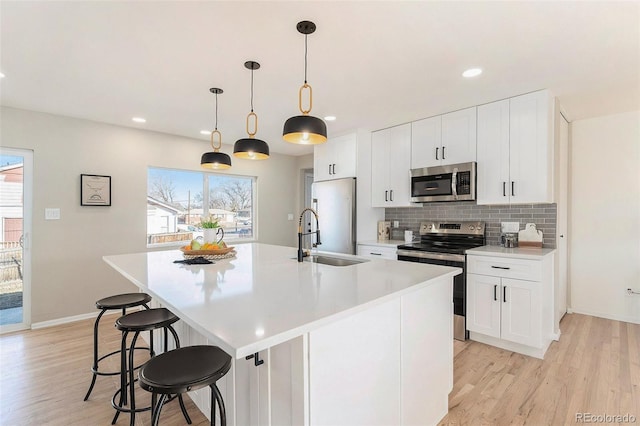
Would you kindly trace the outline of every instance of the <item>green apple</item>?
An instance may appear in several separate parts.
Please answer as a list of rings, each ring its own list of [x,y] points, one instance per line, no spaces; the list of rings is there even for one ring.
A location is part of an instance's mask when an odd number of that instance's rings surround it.
[[[200,250],[201,248],[201,243],[194,239],[194,240],[191,241],[191,250]]]

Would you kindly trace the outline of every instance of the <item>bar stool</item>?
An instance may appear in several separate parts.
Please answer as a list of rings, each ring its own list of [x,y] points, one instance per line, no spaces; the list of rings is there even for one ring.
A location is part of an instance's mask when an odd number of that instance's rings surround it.
[[[111,376],[120,374],[120,371],[112,372],[105,372],[99,371],[99,362],[108,357],[120,353],[120,349],[99,357],[98,340],[98,333],[100,318],[109,310],[117,310],[122,309],[122,315],[126,315],[126,309],[131,307],[142,306],[149,310],[147,303],[151,301],[152,297],[145,293],[127,293],[108,297],[98,300],[95,304],[97,309],[102,309],[95,321],[93,334],[94,344],[93,365],[91,369],[92,373],[92,381],[83,401],[87,401],[94,387],[98,375],[103,376]],[[147,348],[139,347],[134,350],[147,350]],[[152,347],[148,350],[152,351]]]
[[[116,411],[112,424],[116,422],[120,412],[129,412],[131,416],[130,425],[135,426],[135,413],[151,410],[152,406],[137,408],[135,404],[135,393],[134,364],[134,350],[136,342],[140,333],[146,331],[150,331],[150,338],[153,343],[153,330],[164,328],[164,352],[168,351],[168,331],[172,334],[176,348],[180,348],[179,338],[172,324],[180,319],[166,308],[157,308],[131,313],[120,317],[115,324],[116,328],[122,332],[121,351],[121,379],[120,388],[114,395],[112,399],[112,405]],[[179,402],[184,415],[190,423],[181,395],[179,395]],[[126,343],[129,333],[134,333],[128,351]],[[125,408],[126,404],[129,395],[129,407]],[[151,352],[152,360],[156,353]],[[115,402],[119,394],[119,403]]]
[[[152,421],[152,425],[157,426],[163,405],[171,394],[180,394],[208,386],[211,388],[211,425],[215,426],[215,408],[216,402],[220,410],[221,425],[226,426],[226,415],[224,403],[216,382],[228,372],[231,366],[231,357],[217,346],[199,345],[201,346],[189,346],[169,351],[150,359],[139,371],[139,383],[143,389],[152,393]],[[160,400],[156,402],[157,393],[161,395]],[[191,423],[187,416],[187,423]]]

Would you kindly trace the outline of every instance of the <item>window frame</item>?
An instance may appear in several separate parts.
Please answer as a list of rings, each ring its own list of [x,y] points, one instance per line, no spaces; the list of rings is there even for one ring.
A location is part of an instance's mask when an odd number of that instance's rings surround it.
[[[149,191],[149,172],[152,170],[162,170],[174,172],[199,173],[202,178],[202,185],[203,197],[202,204],[203,216],[209,215],[209,184],[211,176],[218,176],[228,178],[233,178],[250,179],[251,183],[251,195],[252,199],[251,206],[251,227],[252,233],[251,237],[245,238],[236,238],[230,239],[225,236],[225,241],[232,244],[240,244],[256,242],[258,238],[258,202],[257,204],[258,195],[257,184],[258,180],[257,176],[239,175],[205,171],[164,167],[147,166],[147,185],[146,196],[150,196]],[[149,243],[149,238],[148,227],[148,213],[145,221],[146,231],[145,229],[146,246],[148,249],[165,248],[176,248],[188,244],[187,240],[158,243]],[[147,202],[145,210],[148,210],[149,205]]]

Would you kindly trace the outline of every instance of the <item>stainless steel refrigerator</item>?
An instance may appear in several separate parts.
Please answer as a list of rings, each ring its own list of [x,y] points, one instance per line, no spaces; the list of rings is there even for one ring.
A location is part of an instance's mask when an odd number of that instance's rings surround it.
[[[316,182],[312,184],[312,207],[317,211],[321,242],[317,250],[340,253],[356,254],[356,178],[345,178],[328,181]]]

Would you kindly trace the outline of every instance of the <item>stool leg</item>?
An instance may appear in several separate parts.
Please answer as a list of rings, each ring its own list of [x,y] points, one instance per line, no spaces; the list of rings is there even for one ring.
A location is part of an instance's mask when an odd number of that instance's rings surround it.
[[[189,416],[185,406],[183,400],[182,394],[179,394],[178,397],[180,407],[183,414],[188,424],[192,424],[192,422]]]
[[[131,411],[130,422],[130,426],[135,426],[135,390],[134,367],[134,348],[138,337],[141,332],[135,332],[131,342],[129,354],[128,376],[130,397],[130,402],[129,407]]]
[[[226,426],[226,414],[224,402],[222,398],[221,394],[216,384],[215,383],[210,387],[212,387],[212,391],[215,392],[215,397],[217,400],[220,411],[221,426]]]
[[[214,390],[213,391],[213,386],[210,385],[210,389],[211,399],[210,403],[211,405],[210,418],[211,418],[210,422],[211,426],[215,426],[215,422],[216,408],[215,408],[217,401]]]
[[[87,401],[89,397],[96,382],[97,377],[98,365],[98,330],[99,322],[101,318],[106,311],[104,308],[98,315],[94,324],[93,340],[94,342],[93,360],[92,373],[92,380],[89,388],[84,398],[84,401]]]
[[[127,386],[126,381],[126,377],[127,373],[126,368],[126,341],[128,334],[127,330],[122,332],[121,347],[121,356],[120,379],[120,397],[119,401],[118,406],[121,407],[127,404],[127,394],[126,390]],[[116,412],[111,424],[114,425],[119,417],[120,411],[116,409]]]
[[[159,422],[160,413],[164,403],[166,400],[168,396],[167,394],[162,394],[158,402],[154,411],[154,414],[152,418],[152,426],[157,426]]]

